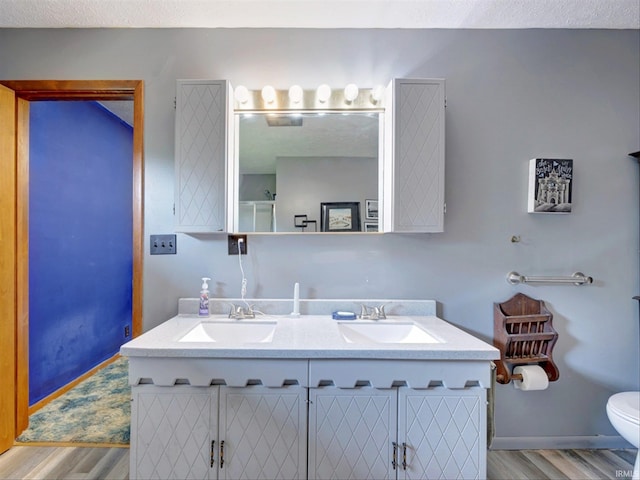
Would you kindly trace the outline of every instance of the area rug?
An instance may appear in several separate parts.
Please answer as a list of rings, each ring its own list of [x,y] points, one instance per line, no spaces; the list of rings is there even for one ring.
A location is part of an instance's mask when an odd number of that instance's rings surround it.
[[[130,401],[131,391],[128,382],[128,358],[121,357],[34,413],[29,418],[29,427],[15,442],[20,443],[83,443],[128,444],[130,437]]]

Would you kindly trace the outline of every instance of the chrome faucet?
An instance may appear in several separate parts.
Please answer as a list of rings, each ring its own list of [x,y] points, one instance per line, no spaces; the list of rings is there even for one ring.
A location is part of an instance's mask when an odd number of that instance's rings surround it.
[[[246,307],[238,306],[231,304],[231,308],[229,313],[228,318],[237,319],[255,318],[255,312],[252,306],[247,305]]]
[[[380,320],[387,319],[386,314],[384,309],[385,305],[382,305],[378,307],[375,306],[373,307],[362,304],[361,307],[360,319]]]

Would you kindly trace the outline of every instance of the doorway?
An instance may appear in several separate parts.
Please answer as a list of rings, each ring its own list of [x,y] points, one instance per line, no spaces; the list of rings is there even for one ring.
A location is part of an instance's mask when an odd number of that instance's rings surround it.
[[[132,231],[133,235],[132,302],[132,337],[138,336],[142,330],[142,271],[143,249],[143,174],[144,170],[143,149],[143,82],[139,80],[119,81],[0,81],[0,201],[0,330],[4,333],[0,338],[0,382],[3,386],[0,401],[0,453],[10,448],[14,440],[28,425],[29,390],[28,373],[29,280],[28,275],[29,233],[28,209],[29,187],[29,102],[40,100],[133,100],[133,140]]]

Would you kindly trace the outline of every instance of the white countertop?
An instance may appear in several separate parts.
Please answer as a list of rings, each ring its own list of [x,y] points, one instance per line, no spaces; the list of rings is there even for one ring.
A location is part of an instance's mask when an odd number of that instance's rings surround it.
[[[327,315],[302,315],[298,317],[283,315],[261,315],[253,319],[231,320],[235,322],[278,322],[272,341],[263,343],[217,342],[179,342],[182,338],[202,321],[211,322],[230,321],[226,315],[212,315],[208,318],[195,315],[178,315],[122,346],[120,352],[123,356],[136,357],[193,358],[261,358],[284,359],[386,359],[423,360],[427,359],[448,360],[492,360],[500,358],[499,351],[494,347],[435,316],[392,316],[383,322],[414,322],[440,342],[422,344],[416,343],[386,343],[366,342],[348,343],[339,332],[338,322]],[[374,320],[358,320],[357,322],[377,322]]]

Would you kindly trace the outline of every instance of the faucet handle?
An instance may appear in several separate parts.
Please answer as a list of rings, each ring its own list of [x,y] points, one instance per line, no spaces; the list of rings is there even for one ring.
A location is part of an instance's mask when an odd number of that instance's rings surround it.
[[[361,308],[360,319],[369,319],[373,320],[386,319],[386,314],[384,309],[385,305],[371,307],[361,303]]]
[[[373,320],[377,319],[377,307],[374,307],[363,304],[361,304],[361,309],[360,318],[363,319],[373,319]]]
[[[246,307],[238,306],[231,304],[231,308],[229,313],[228,318],[240,319],[249,318],[255,318],[254,304]]]

